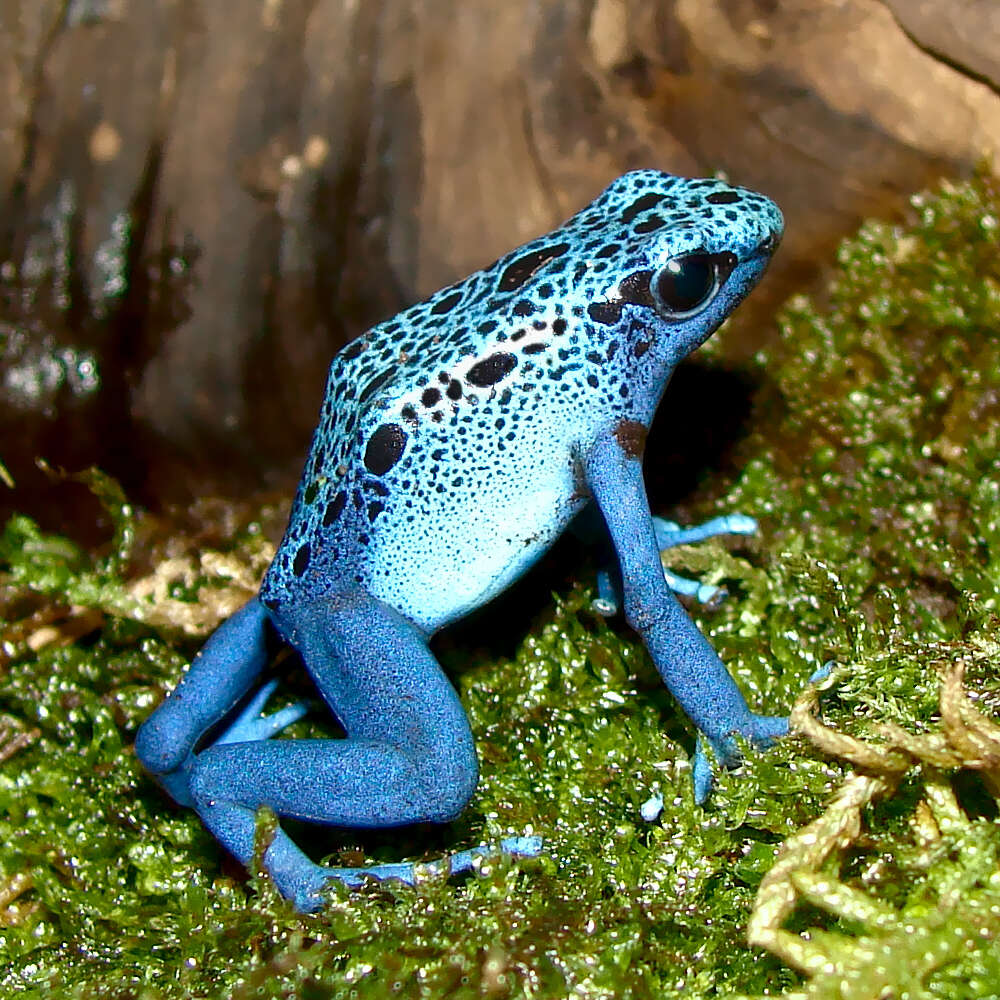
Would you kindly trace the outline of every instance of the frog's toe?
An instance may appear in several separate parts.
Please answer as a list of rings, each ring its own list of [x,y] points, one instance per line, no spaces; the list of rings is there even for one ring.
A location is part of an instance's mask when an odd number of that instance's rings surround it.
[[[683,528],[676,523],[660,517],[652,518],[658,548],[661,553],[678,545],[695,543],[724,534],[752,535],[758,531],[758,522],[753,518],[739,512],[714,518],[699,525]],[[677,574],[668,569],[664,569],[664,578],[672,591],[681,595],[691,597],[703,604],[718,604],[728,595],[725,589]],[[621,604],[621,586],[608,569],[602,569],[597,576],[597,595],[591,603],[592,611],[607,618],[617,613]]]
[[[699,603],[706,604],[714,603],[722,600],[727,594],[726,589],[707,584],[674,573],[665,567],[663,571],[665,580],[672,591],[678,594],[695,598]]]
[[[827,679],[837,665],[837,661],[831,660],[825,663],[820,667],[815,670],[808,680],[808,684],[818,684]]]
[[[301,913],[315,913],[324,908],[329,901],[324,891],[338,880],[351,889],[360,888],[364,882],[363,876],[357,873],[357,869],[326,868],[314,865],[308,874],[298,880],[298,885],[290,892],[288,886],[281,886],[282,894],[291,899],[295,909]]]
[[[603,617],[611,617],[617,614],[620,604],[620,586],[616,584],[609,569],[605,568],[599,570],[596,576],[596,587],[597,593],[591,602],[591,609],[594,613]]]
[[[775,740],[789,734],[789,716],[770,716],[754,715],[751,728],[744,735],[758,747],[764,749],[771,745]]]
[[[296,909],[303,913],[316,912],[326,904],[325,891],[338,882],[352,890],[362,888],[368,881],[387,882],[395,881],[411,886],[416,886],[420,874],[434,874],[441,869],[435,867],[447,864],[447,859],[425,865],[419,865],[413,862],[393,863],[363,867],[324,867],[316,866],[300,884],[291,895]]]
[[[425,877],[444,877],[474,870],[477,859],[488,860],[506,854],[515,857],[536,857],[542,852],[543,842],[539,836],[505,838],[499,845],[482,845],[425,863],[412,862],[392,863],[355,868],[314,866],[300,877],[299,883],[290,894],[297,909],[305,913],[318,911],[324,905],[323,890],[334,882],[340,882],[351,889],[361,888],[369,878],[378,881],[397,881],[413,887]]]
[[[692,760],[692,777],[695,803],[701,805],[706,801],[711,791],[714,779],[712,769],[704,748],[702,737],[698,737],[694,756]]]
[[[499,845],[481,845],[466,851],[456,852],[448,857],[432,863],[424,868],[431,871],[448,871],[451,875],[474,870],[476,861],[480,859],[486,861],[496,858],[504,854],[515,857],[536,857],[542,852],[543,840],[538,836],[504,838]]]
[[[753,714],[746,725],[742,726],[737,733],[726,737],[723,741],[710,741],[715,760],[724,767],[735,767],[740,763],[741,754],[733,735],[742,736],[759,749],[766,749],[777,739],[787,735],[789,728],[789,718],[785,716],[766,716]],[[705,749],[707,738],[699,734],[692,763],[695,803],[702,804],[710,794],[713,782],[713,770]]]
[[[246,742],[253,742],[270,739],[301,718],[308,712],[308,705],[304,702],[294,703],[266,716],[262,714],[266,704],[278,686],[278,680],[271,680],[262,686],[254,695],[232,723],[212,745],[219,745]]]
[[[677,574],[664,567],[663,574],[668,586],[675,593],[694,598],[700,603],[708,605],[718,603],[728,595],[725,589]],[[598,572],[596,579],[597,594],[591,602],[591,611],[603,617],[612,617],[618,613],[621,603],[621,588],[608,569],[603,569]]]
[[[755,519],[747,515],[739,513],[732,513],[713,518],[701,524],[683,528],[671,521],[658,517],[652,519],[658,547],[661,551],[683,544],[689,544],[726,534],[754,535],[759,527]]]
[[[698,525],[683,529],[674,522],[657,517],[652,518],[658,547],[661,553],[678,545],[695,543],[724,534],[753,535],[759,530],[755,518],[739,513],[734,513],[717,517]],[[668,585],[675,593],[692,597],[704,604],[719,604],[727,595],[726,589],[674,574],[670,569],[664,569],[664,575]]]
[[[501,850],[505,853],[517,857],[537,857],[542,853],[544,844],[543,838],[536,835],[529,836],[505,838],[500,843]]]
[[[452,854],[443,858],[423,864],[409,866],[413,871],[412,878],[402,878],[414,885],[414,878],[424,874],[431,875],[452,875],[475,870],[476,860],[488,861],[505,854],[514,857],[535,857],[542,853],[543,839],[538,836],[504,838],[498,845],[486,844]],[[376,873],[376,877],[403,877],[393,873],[387,876]],[[377,866],[383,870],[407,866]]]

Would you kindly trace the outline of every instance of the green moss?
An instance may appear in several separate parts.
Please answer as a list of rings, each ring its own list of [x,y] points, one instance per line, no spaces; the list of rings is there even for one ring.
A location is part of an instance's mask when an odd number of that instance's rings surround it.
[[[693,738],[629,631],[592,616],[583,590],[558,599],[510,660],[469,666],[456,675],[479,742],[483,779],[471,808],[449,828],[361,838],[349,832],[310,833],[313,849],[343,860],[432,856],[513,833],[540,832],[548,849],[538,861],[487,863],[477,879],[337,893],[316,917],[297,916],[258,873],[245,880],[189,812],[173,808],[138,767],[129,748],[137,727],[198,646],[192,639],[244,597],[268,552],[257,531],[244,532],[229,552],[174,559],[145,581],[123,580],[134,533],[133,514],[109,482],[93,479],[118,525],[111,558],[96,561],[22,517],[8,523],[0,547],[0,992],[41,997],[468,996],[623,997],[771,995],[861,1000],[877,983],[921,998],[995,997],[1000,974],[997,790],[984,755],[990,732],[958,706],[959,724],[941,723],[941,675],[961,660],[981,713],[998,713],[996,604],[1000,574],[1000,499],[996,465],[1000,387],[1000,278],[996,238],[1000,199],[991,181],[981,180],[916,200],[910,228],[870,225],[840,252],[841,269],[822,310],[795,300],[785,313],[781,343],[756,366],[762,387],[742,475],[709,512],[737,509],[760,516],[764,532],[746,559],[730,555],[718,542],[671,553],[671,564],[725,580],[732,596],[720,609],[694,611],[757,709],[773,712],[789,707],[816,668],[830,659],[840,664],[819,698],[825,726],[804,701],[797,714],[811,738],[795,737],[722,777],[707,809],[692,805],[688,763]],[[666,804],[658,822],[644,822],[639,807],[657,792]],[[745,944],[747,923],[768,952]]]

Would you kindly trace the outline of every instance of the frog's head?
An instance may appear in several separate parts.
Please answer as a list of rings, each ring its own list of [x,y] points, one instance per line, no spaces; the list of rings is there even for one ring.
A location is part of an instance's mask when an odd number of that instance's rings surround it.
[[[602,236],[608,243],[594,253],[580,287],[590,286],[585,312],[594,323],[626,328],[671,367],[706,340],[751,290],[765,270],[781,238],[784,223],[778,207],[765,196],[713,179],[687,180],[647,169],[627,174],[615,181],[594,204],[577,218],[582,228],[588,228],[587,218],[605,218]],[[599,261],[609,263],[607,268],[593,266]]]

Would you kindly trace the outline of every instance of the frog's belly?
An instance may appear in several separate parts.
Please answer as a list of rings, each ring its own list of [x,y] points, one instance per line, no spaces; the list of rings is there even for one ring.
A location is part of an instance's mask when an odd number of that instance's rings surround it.
[[[574,495],[571,480],[545,486],[524,484],[517,496],[498,497],[488,492],[461,506],[425,507],[411,524],[394,518],[379,526],[377,554],[369,563],[366,576],[370,592],[430,633],[461,617],[503,591],[546,551],[585,501]]]

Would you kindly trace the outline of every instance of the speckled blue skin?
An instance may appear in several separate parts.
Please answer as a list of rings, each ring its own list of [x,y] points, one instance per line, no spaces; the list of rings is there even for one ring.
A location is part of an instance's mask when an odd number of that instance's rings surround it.
[[[685,180],[651,170],[625,174],[566,224],[367,332],[342,350],[332,361],[321,417],[282,544],[257,597],[214,633],[174,692],[142,727],[135,746],[139,758],[179,803],[192,806],[223,845],[246,865],[253,857],[255,809],[266,804],[278,814],[335,826],[372,828],[454,819],[475,791],[478,773],[472,733],[457,695],[426,646],[431,634],[497,595],[529,568],[586,505],[597,505],[619,558],[627,620],[640,634],[663,679],[723,763],[737,760],[734,733],[762,746],[787,730],[786,719],[754,715],[717,656],[674,598],[665,579],[640,467],[645,434],[674,367],[712,333],[759,280],[783,231],[780,211],[764,196],[714,180]],[[343,740],[268,740],[302,712],[298,705],[267,718],[260,714],[271,686],[258,693],[219,740],[194,752],[204,734],[245,701],[267,664],[274,630],[297,651],[347,735]],[[414,880],[412,864],[368,869],[325,868],[310,862],[280,830],[263,857],[277,885],[303,911],[322,906],[321,888],[334,877],[354,886],[366,875]],[[695,763],[696,797],[706,796],[712,776],[701,753]],[[528,838],[502,844],[511,853],[536,853],[538,843]],[[470,866],[476,850],[449,859],[453,870]]]

